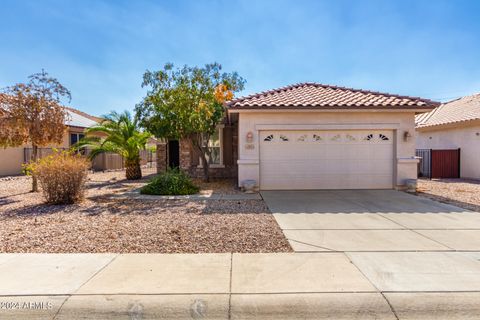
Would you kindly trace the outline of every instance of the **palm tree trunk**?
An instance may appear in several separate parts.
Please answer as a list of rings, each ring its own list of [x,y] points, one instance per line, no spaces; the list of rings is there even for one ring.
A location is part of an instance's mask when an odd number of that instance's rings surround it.
[[[138,159],[134,160],[127,160],[125,161],[126,169],[126,176],[127,180],[137,180],[142,178],[142,174],[140,165],[140,161],[141,160]]]

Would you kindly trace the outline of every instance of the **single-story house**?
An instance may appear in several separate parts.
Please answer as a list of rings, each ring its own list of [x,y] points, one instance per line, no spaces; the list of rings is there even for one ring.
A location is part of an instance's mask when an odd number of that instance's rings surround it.
[[[67,128],[62,143],[58,145],[54,145],[39,149],[39,155],[41,156],[51,152],[51,148],[63,149],[67,149],[83,137],[85,128],[89,127],[98,123],[101,119],[87,114],[73,108],[65,107],[68,116],[66,123]],[[16,147],[0,148],[0,176],[15,175],[21,174],[23,164],[29,161],[31,155],[32,149],[30,145],[25,145],[20,147]]]
[[[464,97],[442,104],[430,112],[416,116],[416,131],[417,135],[416,144],[416,149],[460,149],[460,177],[465,178],[480,179],[480,94],[473,95]]]
[[[415,157],[415,115],[430,111],[440,104],[426,99],[312,83],[301,83],[235,99],[227,103],[227,116],[210,143],[214,155],[210,160],[212,177],[236,177],[240,186],[247,180],[255,180],[258,188],[262,190],[305,189],[390,189],[403,188],[407,179],[416,179],[418,161]],[[177,166],[193,175],[201,175],[201,164],[199,158],[187,141],[168,141],[157,147],[157,165],[160,172],[168,166]]]

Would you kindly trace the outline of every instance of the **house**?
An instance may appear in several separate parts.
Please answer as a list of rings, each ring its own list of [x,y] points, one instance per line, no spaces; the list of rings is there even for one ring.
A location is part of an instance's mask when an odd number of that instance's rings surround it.
[[[477,94],[461,98],[442,104],[430,112],[416,116],[416,149],[440,149],[444,150],[453,149],[460,149],[460,161],[459,165],[460,173],[460,177],[467,178],[480,179],[480,94]]]
[[[87,114],[78,110],[69,107],[65,107],[67,114],[67,120],[65,124],[67,127],[62,143],[58,145],[54,145],[39,149],[39,156],[43,156],[51,152],[51,148],[63,149],[67,149],[72,145],[79,141],[84,135],[84,129],[96,124],[101,121],[101,119]],[[30,159],[32,150],[30,145],[24,145],[24,146],[12,148],[13,147],[4,148],[0,148],[0,176],[13,175],[21,174],[22,170],[22,164],[26,163]]]
[[[209,144],[215,156],[211,160],[211,174],[215,177],[236,177],[240,186],[247,180],[255,180],[260,190],[304,189],[384,189],[403,188],[407,179],[417,179],[417,161],[415,157],[415,114],[432,111],[439,103],[425,99],[312,83],[302,83],[234,99],[227,104],[228,115]],[[170,141],[157,147],[158,170],[163,171],[168,166],[177,166],[195,176],[201,174],[201,165],[199,158],[187,141]]]

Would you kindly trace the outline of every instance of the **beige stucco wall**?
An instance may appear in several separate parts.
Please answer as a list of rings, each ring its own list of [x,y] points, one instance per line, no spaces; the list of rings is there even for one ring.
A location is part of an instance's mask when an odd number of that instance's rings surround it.
[[[0,176],[17,175],[22,174],[22,166],[24,159],[24,148],[29,148],[32,146],[27,144],[21,147],[11,148],[0,148]],[[62,143],[58,145],[50,145],[43,148],[70,148],[69,133],[82,133],[82,128],[70,128],[66,133],[63,138]]]
[[[239,115],[239,158],[238,162],[239,178],[239,186],[245,179],[253,179],[259,182],[259,130],[284,130],[285,126],[291,129],[306,130],[312,129],[321,130],[376,129],[388,129],[394,131],[396,142],[394,146],[394,183],[393,187],[404,187],[406,179],[417,179],[417,162],[415,158],[415,143],[413,137],[404,142],[404,132],[407,131],[414,135],[414,112],[306,112],[302,111],[284,112],[255,112],[241,111]],[[248,132],[253,132],[253,147],[246,148],[246,137]]]
[[[16,148],[0,148],[0,176],[17,175],[21,173],[22,169],[22,165],[24,158],[24,147],[18,147]]]
[[[464,178],[480,179],[480,123],[465,123],[458,127],[453,127],[447,128],[443,127],[431,128],[426,131],[427,129],[417,130],[416,147],[419,149],[461,149],[460,158],[460,165],[461,177]]]

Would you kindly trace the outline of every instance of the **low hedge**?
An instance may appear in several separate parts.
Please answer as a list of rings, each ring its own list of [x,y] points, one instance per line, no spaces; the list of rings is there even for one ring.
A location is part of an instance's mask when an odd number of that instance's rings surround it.
[[[140,189],[140,194],[155,195],[187,195],[194,194],[199,192],[199,187],[195,186],[189,176],[182,171],[177,169],[170,169],[165,172],[151,179],[149,183]]]

